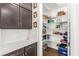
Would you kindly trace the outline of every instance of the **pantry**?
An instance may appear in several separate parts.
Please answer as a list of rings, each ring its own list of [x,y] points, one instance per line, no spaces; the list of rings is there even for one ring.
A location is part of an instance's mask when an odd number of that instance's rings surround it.
[[[69,17],[69,13],[68,10],[69,12],[68,5],[69,4],[65,4],[51,3],[44,3],[43,6],[43,27],[42,31],[43,29],[42,34],[43,40],[42,38],[43,48],[43,55],[46,56],[66,56],[70,55],[70,37],[69,39],[70,32],[69,34],[70,27],[69,29],[70,24],[69,21],[70,21]]]

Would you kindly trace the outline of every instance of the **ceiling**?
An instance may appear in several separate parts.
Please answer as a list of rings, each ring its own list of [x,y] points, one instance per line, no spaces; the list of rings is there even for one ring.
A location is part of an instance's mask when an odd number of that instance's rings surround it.
[[[47,12],[55,10],[61,7],[63,7],[67,5],[68,4],[63,3],[65,4],[61,3],[44,3],[43,6],[43,12]]]

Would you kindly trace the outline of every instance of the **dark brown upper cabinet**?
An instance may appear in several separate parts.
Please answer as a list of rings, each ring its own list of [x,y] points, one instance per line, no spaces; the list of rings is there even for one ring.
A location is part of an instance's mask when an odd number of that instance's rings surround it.
[[[32,12],[27,10],[23,8],[20,8],[20,20],[21,28],[24,29],[31,29],[32,27]]]
[[[20,6],[30,11],[32,11],[32,3],[20,3]]]
[[[27,3],[21,4],[21,7],[19,2],[17,5],[16,3],[1,3],[1,9],[0,9],[1,11],[0,15],[1,13],[0,17],[1,15],[1,28],[4,29],[32,29],[32,12],[31,9],[32,11],[32,6],[31,5],[33,4]],[[29,6],[28,7],[28,8],[25,7]]]
[[[7,3],[2,3],[1,6],[1,28],[4,29],[18,29],[19,27],[19,7],[13,4]]]

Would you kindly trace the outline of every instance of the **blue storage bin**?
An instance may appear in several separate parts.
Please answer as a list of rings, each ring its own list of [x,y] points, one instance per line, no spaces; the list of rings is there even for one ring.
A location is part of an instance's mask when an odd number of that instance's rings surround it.
[[[58,51],[59,53],[64,55],[67,56],[67,48],[58,47]]]

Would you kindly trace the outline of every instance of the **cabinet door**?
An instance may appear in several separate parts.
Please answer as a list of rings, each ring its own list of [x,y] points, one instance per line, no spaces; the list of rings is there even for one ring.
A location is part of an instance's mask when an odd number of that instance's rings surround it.
[[[25,48],[25,56],[37,56],[37,44],[33,44],[31,45],[30,45],[26,47]]]
[[[24,56],[24,48],[20,48],[22,49],[18,49],[7,54],[3,55],[4,56]]]
[[[36,43],[34,44],[33,45],[33,49],[32,47],[33,51],[32,53],[35,55],[33,56],[37,56],[37,43]]]
[[[33,56],[37,56],[37,43],[33,43],[35,44],[32,44],[32,50]]]
[[[18,6],[14,5],[15,4],[6,3],[2,3],[1,6],[1,25],[2,29],[18,29],[19,27],[19,10]]]
[[[17,56],[24,56],[24,47],[22,48],[17,50]]]
[[[22,25],[20,25],[22,29],[32,29],[32,12],[20,7],[20,24]]]
[[[20,3],[20,6],[28,10],[31,10],[32,12],[32,3]]]

